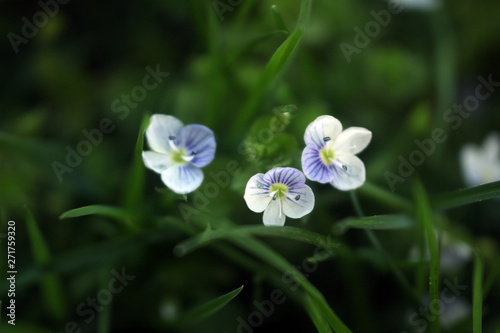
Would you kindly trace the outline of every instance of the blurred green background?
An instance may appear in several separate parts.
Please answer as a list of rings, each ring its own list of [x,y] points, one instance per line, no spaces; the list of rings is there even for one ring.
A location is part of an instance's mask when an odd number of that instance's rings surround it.
[[[449,137],[415,172],[431,195],[465,187],[459,162],[459,149],[468,142],[480,144],[489,132],[500,128],[500,91],[495,91],[455,129],[442,119],[445,111],[474,93],[480,76],[500,82],[499,1],[445,1],[435,10],[405,10],[389,16],[391,21],[346,60],[340,44],[355,45],[356,31],[375,19],[372,13],[388,9],[386,1],[314,1],[300,41],[291,58],[272,80],[265,80],[266,63],[297,26],[300,0],[187,1],[70,1],[65,4],[50,2],[47,21],[34,31],[22,27],[44,8],[36,1],[0,1],[0,58],[0,189],[2,298],[5,303],[6,241],[7,221],[16,221],[17,310],[16,327],[8,326],[3,303],[1,332],[63,332],[67,322],[74,321],[83,332],[237,332],[238,317],[245,318],[255,309],[253,301],[269,298],[274,284],[208,246],[179,259],[172,249],[189,236],[180,228],[156,223],[157,217],[170,216],[183,219],[178,205],[186,200],[167,191],[158,175],[142,167],[134,170],[134,151],[144,115],[158,113],[174,115],[186,124],[200,123],[214,130],[218,146],[215,160],[204,169],[206,183],[211,172],[218,173],[236,160],[240,172],[192,218],[204,219],[215,228],[230,220],[239,225],[262,224],[262,216],[249,211],[242,197],[249,176],[279,165],[299,168],[305,127],[318,116],[331,113],[347,127],[360,125],[373,131],[372,143],[360,156],[365,163],[368,182],[390,192],[385,172],[397,173],[400,155],[407,159],[416,146],[413,140],[429,138],[434,128],[443,128]],[[309,279],[323,294],[337,314],[355,332],[412,332],[407,315],[416,310],[382,260],[373,250],[363,233],[353,229],[337,239],[349,251],[320,264]],[[441,217],[443,229],[483,251],[487,274],[498,260],[500,228],[499,200],[491,200],[451,210]],[[329,235],[333,224],[355,214],[347,193],[309,181],[316,195],[316,209],[302,220],[287,219],[286,224]],[[315,328],[305,311],[293,301],[286,301],[254,331],[312,332]],[[76,308],[98,293],[122,268],[135,277],[89,324]],[[187,310],[244,285],[242,292],[212,318],[176,329],[169,323]],[[386,249],[407,274],[414,268],[408,259],[416,238],[412,230],[377,232]],[[75,149],[106,117],[113,127],[72,170],[56,176],[54,162],[66,164],[68,149]],[[59,216],[70,209],[95,204],[133,208],[134,214],[127,218],[95,216],[59,220]],[[294,264],[300,265],[315,248],[284,239],[264,238],[265,242]],[[496,281],[483,305],[484,332],[491,332],[500,327],[500,285]],[[459,298],[470,306],[472,261],[442,276],[469,286]],[[258,136],[277,113],[289,111],[286,128],[267,142]],[[391,204],[386,205],[361,192],[361,201],[366,215],[398,212]],[[163,73],[154,89],[142,89],[144,77],[155,70]],[[470,332],[470,312],[456,325],[442,331]],[[409,179],[396,185],[395,193],[413,200]],[[203,186],[186,199],[189,206],[204,190]],[[134,176],[145,175],[143,186]]]

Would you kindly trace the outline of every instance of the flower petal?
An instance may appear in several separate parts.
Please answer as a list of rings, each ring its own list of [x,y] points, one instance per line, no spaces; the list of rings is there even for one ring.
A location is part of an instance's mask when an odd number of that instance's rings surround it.
[[[315,199],[314,195],[310,187],[306,185],[302,184],[303,185],[295,186],[290,188],[286,198],[283,199],[283,210],[286,216],[293,218],[300,218],[308,214],[312,211],[314,207]]]
[[[345,153],[356,154],[362,151],[369,143],[372,137],[372,132],[364,128],[358,127],[350,127],[345,130],[338,136],[333,145],[334,152],[339,153]]]
[[[158,173],[161,173],[171,166],[173,165],[171,158],[169,154],[160,153],[151,151],[144,151],[142,154],[145,165],[150,169]]]
[[[467,185],[472,186],[478,185],[482,183],[482,178],[480,172],[482,167],[480,166],[482,158],[480,151],[476,146],[471,144],[466,144],[460,151],[460,160],[464,177]]]
[[[319,151],[314,144],[305,147],[302,154],[302,168],[306,177],[311,180],[316,181],[322,183],[327,183],[332,181],[334,169],[333,165],[328,166],[324,164]]]
[[[313,122],[309,124],[305,131],[304,138],[306,145],[314,144],[318,149],[324,146],[326,141],[331,140],[335,140],[342,131],[342,125],[339,120],[332,116],[327,115],[316,118]]]
[[[283,226],[285,222],[286,216],[283,210],[282,204],[281,200],[271,200],[264,212],[263,217],[263,222],[265,226]]]
[[[483,147],[484,153],[487,159],[490,163],[495,163],[495,161],[497,165],[500,161],[500,136],[499,134],[495,132],[491,132],[486,138],[483,143]]]
[[[264,179],[264,174],[260,173],[251,177],[246,186],[244,198],[250,210],[257,212],[261,212],[265,210],[269,203],[272,199],[269,194],[269,185]]]
[[[200,169],[192,165],[188,164],[181,165],[177,164],[170,167],[161,174],[161,177],[166,186],[176,193],[181,194],[186,194],[192,192],[198,188],[201,184],[204,178],[203,173]]]
[[[188,125],[182,129],[182,143],[188,155],[195,153],[195,156],[191,162],[194,165],[198,167],[203,167],[209,164],[213,159],[215,154],[216,144],[213,132],[205,126],[196,124],[194,125]]]
[[[290,186],[298,183],[303,185],[305,182],[305,178],[302,172],[297,169],[288,167],[278,167],[272,169],[265,174],[263,180],[269,184],[274,184],[278,183],[283,184]]]
[[[333,180],[329,183],[338,189],[345,191],[355,189],[363,185],[365,181],[366,177],[365,172],[365,167],[363,163],[359,158],[352,154],[344,154],[336,156],[336,160],[338,164],[346,167],[346,170],[340,166],[335,166],[333,172]]]
[[[151,149],[157,152],[163,153],[167,153],[171,151],[171,148],[169,144],[169,137],[173,136],[177,138],[180,134],[183,127],[183,123],[178,119],[172,116],[159,114],[155,114],[151,116],[150,123],[146,131],[146,135],[148,143]]]

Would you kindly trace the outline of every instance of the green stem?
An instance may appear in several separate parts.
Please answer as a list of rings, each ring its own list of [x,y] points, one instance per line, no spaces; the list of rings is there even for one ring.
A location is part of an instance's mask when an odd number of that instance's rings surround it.
[[[370,242],[374,248],[381,253],[388,266],[395,276],[398,281],[406,292],[412,297],[413,301],[416,305],[420,305],[420,297],[414,291],[411,285],[407,279],[401,271],[396,265],[392,259],[387,253],[374,232],[368,229],[365,229],[366,234]],[[356,191],[353,190],[349,192],[356,214],[360,217],[365,217],[358,197]]]

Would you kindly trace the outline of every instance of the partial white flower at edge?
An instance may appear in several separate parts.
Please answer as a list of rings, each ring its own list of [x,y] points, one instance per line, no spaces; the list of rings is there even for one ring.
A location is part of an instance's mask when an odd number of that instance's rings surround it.
[[[415,10],[430,11],[436,9],[440,6],[441,6],[441,0],[389,0],[389,3],[393,4],[393,6],[401,6],[405,10]]]
[[[202,183],[204,176],[200,168],[209,164],[213,159],[215,154],[216,144],[213,132],[205,126],[196,124],[184,126],[180,120],[172,116],[158,114],[154,114],[151,118],[150,123],[146,131],[146,138],[151,151],[144,151],[142,155],[146,167],[160,174],[162,180],[166,186],[176,193],[181,194],[187,194],[197,189]]]
[[[371,140],[373,134],[369,130],[359,127],[352,127],[348,128],[343,131],[342,125],[339,120],[332,116],[327,115],[319,117],[306,127],[304,138],[306,146],[302,154],[302,168],[307,178],[322,183],[328,183],[340,190],[346,191],[355,189],[363,185],[366,177],[366,173],[364,163],[355,155],[364,150]]]
[[[265,174],[259,173],[250,178],[247,184],[245,191],[244,198],[250,210],[260,213],[264,211],[263,218],[264,225],[269,226],[283,226],[285,222],[286,216],[293,218],[300,218],[310,213],[314,207],[315,197],[310,187],[305,184],[305,177],[302,172],[294,168],[283,168],[279,167],[271,170]]]
[[[500,180],[500,137],[498,133],[492,131],[484,141],[482,146],[477,146],[472,144],[468,144],[463,147],[460,152],[460,161],[465,181],[469,187]]]

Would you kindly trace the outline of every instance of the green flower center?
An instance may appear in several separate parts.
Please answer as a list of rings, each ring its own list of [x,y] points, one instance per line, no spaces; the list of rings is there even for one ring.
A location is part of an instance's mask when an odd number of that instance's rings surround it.
[[[320,156],[324,164],[327,165],[333,164],[333,162],[335,158],[335,153],[333,149],[329,147],[325,147],[320,150]]]
[[[276,193],[273,195],[277,197],[275,198],[281,198],[285,197],[287,192],[288,192],[289,187],[285,185],[280,183],[275,183],[277,184],[272,184],[270,187],[270,193]]]

